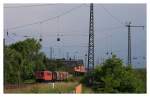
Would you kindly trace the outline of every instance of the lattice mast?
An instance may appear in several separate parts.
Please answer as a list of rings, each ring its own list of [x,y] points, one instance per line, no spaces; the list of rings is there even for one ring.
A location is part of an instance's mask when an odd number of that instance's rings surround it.
[[[93,3],[91,3],[90,6],[90,16],[89,29],[89,37],[88,50],[88,73],[90,69],[94,69],[94,14]]]

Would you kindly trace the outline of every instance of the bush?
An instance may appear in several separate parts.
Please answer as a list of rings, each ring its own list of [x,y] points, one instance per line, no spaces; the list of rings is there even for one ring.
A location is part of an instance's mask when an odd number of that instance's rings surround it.
[[[80,81],[84,84],[88,85],[89,83],[89,79],[91,78],[93,79],[92,83],[92,87],[95,92],[110,93],[141,93],[145,93],[144,84],[141,79],[138,78],[136,73],[134,71],[130,66],[125,67],[123,64],[122,60],[121,60],[114,55],[113,54],[112,58],[107,59],[103,64],[102,66],[97,66],[94,71],[90,73],[91,74],[86,76]]]
[[[76,82],[76,78],[72,76],[66,79],[65,78],[65,82]]]

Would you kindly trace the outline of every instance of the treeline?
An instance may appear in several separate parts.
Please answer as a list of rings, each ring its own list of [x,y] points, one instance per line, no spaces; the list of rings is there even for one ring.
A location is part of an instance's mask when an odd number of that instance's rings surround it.
[[[53,71],[58,70],[66,70],[66,69],[62,62],[61,62],[57,60],[52,60],[48,59],[44,53],[39,50],[41,50],[41,46],[40,42],[32,38],[31,39],[27,39],[23,41],[20,41],[10,45],[4,46],[4,83],[6,84],[10,83],[9,84],[23,83],[27,80],[32,79],[34,80],[34,72],[38,70],[49,70]]]
[[[146,93],[146,74],[145,70],[142,72],[138,70],[138,71],[134,69],[130,66],[125,66],[122,61],[122,60],[118,58],[114,55],[113,54],[112,58],[107,59],[104,63],[99,66],[96,67],[94,71],[91,72],[82,79],[81,82],[85,85],[89,86],[91,88],[97,93]]]

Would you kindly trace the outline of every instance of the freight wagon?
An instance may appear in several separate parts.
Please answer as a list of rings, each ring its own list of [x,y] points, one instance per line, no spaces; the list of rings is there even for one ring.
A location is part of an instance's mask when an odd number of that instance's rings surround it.
[[[35,77],[37,81],[62,81],[68,78],[69,75],[68,72],[54,71],[56,72],[48,71],[36,71],[35,73]]]

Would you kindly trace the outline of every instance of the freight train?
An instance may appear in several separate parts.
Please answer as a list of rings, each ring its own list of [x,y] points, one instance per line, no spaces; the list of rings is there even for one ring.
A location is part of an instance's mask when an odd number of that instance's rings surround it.
[[[69,74],[68,72],[54,71],[56,72],[50,71],[37,71],[36,70],[35,75],[36,80],[41,82],[42,81],[62,81],[68,78]]]

